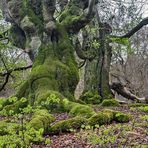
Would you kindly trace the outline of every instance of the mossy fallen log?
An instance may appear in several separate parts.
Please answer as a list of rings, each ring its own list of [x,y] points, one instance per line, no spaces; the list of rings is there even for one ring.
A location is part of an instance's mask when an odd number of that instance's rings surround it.
[[[81,125],[87,125],[87,121],[88,122],[86,118],[80,117],[79,116],[69,119],[60,121],[51,126],[48,131],[49,134],[58,134],[64,132],[69,132],[74,129],[80,129],[81,127]]]

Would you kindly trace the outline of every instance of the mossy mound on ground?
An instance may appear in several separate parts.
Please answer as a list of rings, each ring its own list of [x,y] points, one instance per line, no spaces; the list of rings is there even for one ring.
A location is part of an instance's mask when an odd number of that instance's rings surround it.
[[[72,115],[77,116],[81,116],[87,118],[88,118],[95,114],[95,111],[90,107],[86,105],[82,105],[78,104],[72,108],[69,113]]]
[[[101,103],[101,97],[97,94],[99,93],[95,92],[87,91],[89,92],[86,92],[80,97],[80,101],[81,100],[88,104],[97,104]]]
[[[82,127],[80,126],[83,125],[87,124],[87,119],[82,117],[77,117],[79,116],[69,119],[60,121],[56,123],[50,127],[49,132],[51,134],[57,134],[61,132],[69,132],[74,129],[78,129]]]
[[[120,123],[124,123],[129,122],[130,118],[130,116],[126,114],[118,112],[116,113],[115,114],[114,120]]]
[[[127,114],[123,113],[119,111],[115,111],[110,109],[105,109],[101,112],[108,113],[112,113],[113,115],[113,120],[119,122],[120,123],[124,123],[129,122],[131,116]]]
[[[43,109],[41,110],[36,110],[31,120],[32,121],[30,121],[28,126],[31,128],[35,128],[33,129],[38,130],[42,128],[43,129],[46,131],[48,128],[51,122],[53,122],[55,119],[53,115],[49,114],[47,110]]]
[[[117,100],[113,99],[106,99],[102,101],[101,106],[111,106],[116,107],[120,106],[119,102]]]
[[[98,125],[108,124],[112,122],[113,120],[113,112],[108,112],[110,111],[106,112],[101,112],[97,113],[88,119],[89,125],[93,126]]]

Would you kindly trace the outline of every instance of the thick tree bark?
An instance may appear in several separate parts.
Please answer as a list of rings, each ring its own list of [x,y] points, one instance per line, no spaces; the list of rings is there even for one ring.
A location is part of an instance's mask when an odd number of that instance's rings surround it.
[[[109,28],[106,23],[102,24],[100,23],[99,35],[100,35],[98,42],[100,42],[100,47],[98,48],[96,57],[91,61],[87,60],[86,63],[85,69],[84,84],[84,88],[83,95],[86,92],[90,91],[96,94],[97,92],[101,97],[103,99],[112,98],[112,93],[109,84],[109,75],[111,59],[112,54],[112,50],[110,46],[109,47],[109,42],[111,42],[107,39],[107,35],[110,33]]]
[[[100,28],[101,26],[102,30],[101,28],[99,32],[100,36],[100,46],[99,50],[100,54],[99,56],[100,56],[98,63],[98,67],[97,68],[99,77],[98,78],[98,86],[99,84],[98,88],[99,94],[102,98],[111,98],[112,96],[109,84],[109,76],[110,66],[112,54],[112,47],[108,44],[111,42],[107,39],[107,35],[110,33],[109,29],[110,29],[108,25],[109,24],[103,23],[105,24],[101,24]]]

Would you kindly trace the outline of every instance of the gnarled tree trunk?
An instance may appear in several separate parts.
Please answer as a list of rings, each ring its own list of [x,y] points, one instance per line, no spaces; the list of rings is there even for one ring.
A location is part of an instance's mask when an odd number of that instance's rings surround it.
[[[36,99],[47,98],[52,92],[58,93],[70,99],[74,99],[74,91],[78,82],[78,71],[77,64],[74,57],[74,49],[71,43],[69,36],[71,34],[76,33],[87,24],[91,20],[93,7],[95,0],[82,0],[84,1],[73,0],[68,3],[68,1],[60,1],[61,13],[57,20],[54,17],[56,6],[56,0],[33,0],[29,1],[23,0],[3,0],[3,13],[7,21],[11,22],[12,26],[10,31],[10,35],[11,39],[16,46],[25,50],[28,54],[33,63],[32,71],[28,79],[22,86],[18,92],[17,95],[18,98],[24,97],[32,99]],[[84,13],[83,9],[86,9],[88,6],[88,12]],[[67,6],[63,11],[66,4]]]

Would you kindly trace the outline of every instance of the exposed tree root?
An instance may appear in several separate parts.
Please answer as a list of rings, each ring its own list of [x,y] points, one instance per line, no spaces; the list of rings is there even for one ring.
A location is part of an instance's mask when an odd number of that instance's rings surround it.
[[[33,129],[36,131],[40,131],[38,130],[43,129],[43,133],[54,134],[59,134],[62,132],[69,132],[73,129],[80,129],[82,125],[85,126],[89,125],[90,126],[100,125],[107,124],[111,123],[112,121],[123,122],[128,122],[129,120],[129,116],[120,112],[115,111],[111,110],[104,110],[100,112],[95,112],[93,108],[87,105],[83,105],[75,102],[70,101],[66,99],[64,99],[62,100],[64,101],[56,103],[63,109],[61,110],[68,112],[71,116],[71,118],[69,119],[60,121],[53,124],[52,124],[55,120],[54,116],[51,114],[49,114],[49,110],[48,110],[44,107],[39,107],[42,109],[36,109],[36,107],[32,113],[33,114],[30,121],[26,123],[26,130],[34,128]],[[7,99],[7,103],[6,104],[6,99],[2,104],[3,108],[1,112],[1,115],[8,107],[8,111],[12,110],[14,114],[16,111],[17,115],[24,107],[26,107],[27,100],[16,100],[16,102],[14,103],[10,103]],[[8,133],[2,130],[0,134],[7,134]],[[21,101],[22,102],[24,101],[24,104],[20,105]],[[12,115],[8,113],[10,112],[6,112],[4,112],[9,114],[7,115]]]

